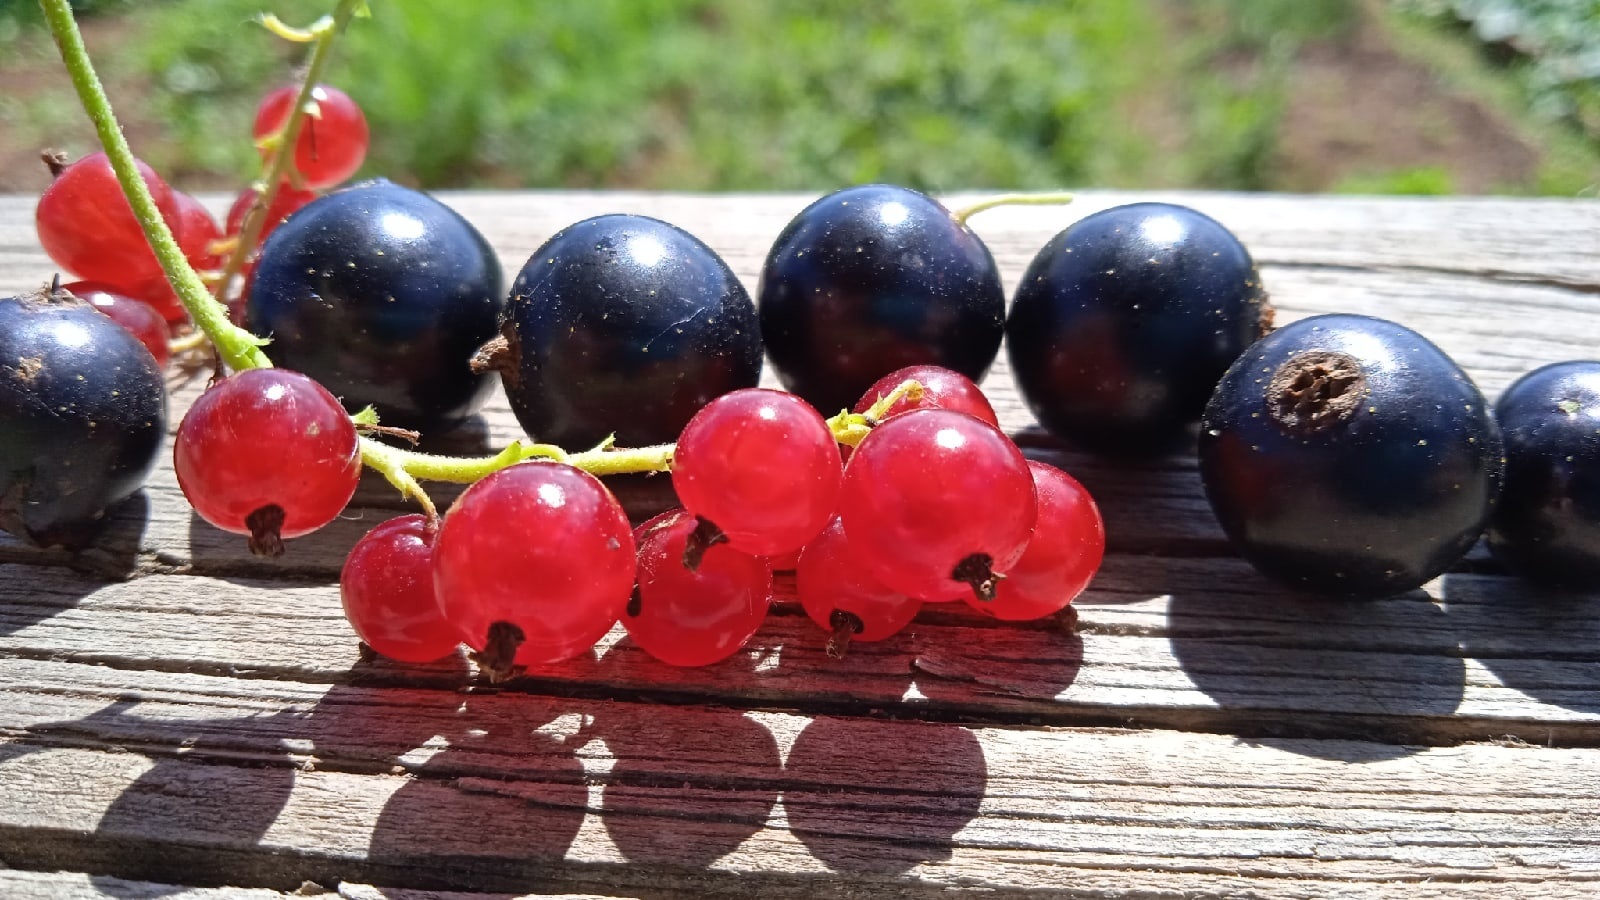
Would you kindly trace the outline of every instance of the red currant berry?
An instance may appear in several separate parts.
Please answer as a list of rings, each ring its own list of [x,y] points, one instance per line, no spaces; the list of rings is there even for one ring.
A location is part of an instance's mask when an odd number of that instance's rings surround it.
[[[42,194],[36,209],[36,226],[42,248],[55,262],[83,279],[128,286],[161,276],[160,264],[149,247],[105,153],[96,153],[58,169],[52,164],[55,178]],[[153,170],[141,162],[138,169],[166,222],[176,222],[179,215],[169,187]]]
[[[150,306],[156,311],[170,324],[176,324],[188,321],[188,316],[170,283],[163,274],[147,281],[133,283],[123,289],[126,294]]]
[[[595,476],[561,463],[529,462],[499,470],[469,487],[446,514],[435,549],[434,578],[443,613],[458,629],[491,680],[509,678],[520,667],[555,663],[588,651],[622,617],[635,581],[635,545],[628,518],[610,491]]]
[[[781,555],[802,546],[824,528],[834,512],[842,476],[840,454],[831,432],[819,413],[795,395],[768,389],[748,388],[724,394],[700,410],[683,430],[673,458],[672,481],[680,500],[691,513],[715,526],[733,548],[755,556]]]
[[[164,318],[148,304],[123,294],[111,287],[97,283],[80,281],[63,285],[61,289],[89,303],[134,335],[151,352],[159,368],[165,368],[170,358],[168,325]]]
[[[1041,462],[1027,462],[1034,481],[1039,512],[1033,534],[1024,553],[999,584],[993,601],[982,601],[970,594],[962,596],[968,604],[999,619],[1016,621],[1040,618],[1063,609],[1084,590],[1100,566],[1105,548],[1104,527],[1095,502],[1081,484],[1061,470]]]
[[[225,531],[249,535],[252,552],[279,556],[283,539],[305,535],[335,519],[357,489],[361,466],[355,427],[337,399],[316,382],[297,372],[271,368],[241,371],[215,384],[199,397],[181,422],[175,441],[174,462],[179,485],[198,515]]]
[[[201,203],[186,193],[175,190],[171,192],[179,216],[170,223],[176,239],[186,259],[193,268],[202,271],[219,269],[222,264],[221,258],[212,252],[211,245],[223,235],[215,220]]]
[[[829,656],[840,657],[850,641],[879,641],[898,633],[910,623],[921,606],[921,602],[884,586],[861,565],[839,519],[835,517],[820,535],[802,549],[796,568],[796,594],[808,616],[831,635],[828,647]]]
[[[734,654],[759,627],[774,595],[772,570],[764,560],[722,545],[708,549],[697,569],[690,570],[682,563],[686,545],[697,526],[695,517],[678,508],[650,519],[634,533],[638,548],[637,589],[622,620],[633,642],[654,658],[676,666],[700,666],[718,662]]]
[[[287,217],[316,198],[317,194],[313,191],[299,189],[283,183],[274,194],[271,203],[266,210],[256,243],[257,247]],[[226,234],[237,238],[243,230],[245,218],[260,193],[253,188],[247,188],[239,194],[230,208],[226,221]]]
[[[899,415],[877,426],[857,447],[846,471],[839,512],[865,566],[888,587],[926,601],[952,600],[969,593],[992,599],[997,574],[1004,575],[1023,553],[1035,523],[1037,507],[1032,478],[1020,450],[995,427],[963,413],[937,409],[919,409]]]
[[[331,187],[347,179],[359,169],[365,157],[369,143],[368,124],[360,108],[348,95],[336,88],[320,84],[313,87],[311,98],[316,107],[304,120],[296,140],[294,164],[305,187],[313,190]],[[299,92],[299,86],[284,86],[267,94],[258,106],[253,135],[259,141],[279,130],[289,118],[291,107]]]
[[[456,627],[445,619],[435,594],[433,576],[433,548],[437,532],[423,515],[414,514],[395,517],[370,530],[352,549],[342,569],[340,579],[341,602],[347,618],[358,637],[380,655],[402,662],[427,663],[452,655],[461,641]]]
[[[943,408],[966,413],[999,428],[998,418],[986,396],[972,379],[951,369],[932,365],[917,365],[903,368],[885,376],[868,389],[852,410],[857,413],[865,413],[880,399],[886,396],[906,380],[914,380],[923,387],[920,399],[900,398],[879,417],[880,421],[917,408]]]

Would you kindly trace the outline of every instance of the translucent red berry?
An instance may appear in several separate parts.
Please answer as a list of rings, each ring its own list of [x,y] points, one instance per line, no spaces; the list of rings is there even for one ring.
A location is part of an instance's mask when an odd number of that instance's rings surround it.
[[[306,188],[315,190],[331,187],[349,178],[359,169],[365,157],[369,142],[368,124],[360,108],[348,95],[336,88],[320,84],[313,87],[311,98],[316,107],[303,121],[294,150],[294,166]],[[254,127],[254,137],[259,141],[279,130],[288,119],[293,103],[299,92],[299,86],[285,86],[269,92],[259,104]]]
[[[782,555],[804,545],[824,528],[833,514],[841,483],[841,457],[831,432],[819,413],[794,394],[752,387],[724,394],[700,410],[683,430],[674,455],[671,480],[681,502],[693,514],[713,524],[734,548],[756,556]]]
[[[975,608],[1002,620],[1025,620],[1043,617],[1063,609],[1086,588],[1101,564],[1105,545],[1104,527],[1096,505],[1084,486],[1059,469],[1038,461],[1027,462],[1034,479],[1039,515],[1025,553],[1000,581],[993,600],[983,601],[970,594],[962,598]]]
[[[922,605],[920,601],[884,586],[860,563],[839,519],[834,518],[826,529],[802,550],[796,568],[796,594],[808,616],[831,635],[828,647],[829,655],[841,656],[851,641],[879,641],[898,633],[911,622]]]
[[[655,659],[677,666],[705,666],[731,656],[754,634],[766,615],[773,593],[773,573],[767,562],[724,545],[709,548],[694,571],[683,565],[684,550],[697,525],[695,517],[679,508],[654,517],[634,532],[638,548],[637,588],[622,621],[634,643]]]
[[[285,184],[279,186],[265,212],[256,243],[257,247],[287,217],[316,198],[317,194],[313,191],[300,189]],[[237,196],[229,211],[226,221],[226,234],[237,238],[243,230],[245,218],[260,193],[253,188],[247,188]]]
[[[1035,523],[1037,509],[1032,478],[1020,450],[995,427],[963,413],[939,409],[921,409],[899,415],[877,426],[857,447],[847,469],[839,508],[843,523],[867,568],[888,587],[926,601],[952,600],[970,593],[992,597],[997,574],[1004,575],[1023,553]]]
[[[164,368],[170,358],[168,325],[164,317],[148,304],[128,296],[109,286],[91,282],[80,281],[63,285],[62,290],[89,303],[134,335],[151,353],[160,368]]]
[[[529,462],[497,471],[469,487],[446,514],[435,549],[434,579],[442,608],[492,680],[511,676],[519,667],[548,664],[571,658],[591,648],[622,616],[635,582],[635,545],[628,518],[610,491],[593,475],[559,463]]]
[[[373,528],[352,549],[342,569],[340,579],[341,600],[346,617],[359,638],[380,655],[402,662],[427,663],[446,657],[455,651],[461,640],[456,627],[446,620],[435,595],[432,562],[436,531],[422,514],[395,517]]]
[[[161,276],[160,264],[150,249],[105,153],[94,153],[60,169],[53,164],[54,180],[42,193],[36,209],[36,226],[41,246],[54,262],[82,278],[125,287]],[[137,166],[165,222],[175,222],[179,216],[169,186],[151,169],[141,162]]]
[[[174,463],[179,484],[195,511],[208,522],[227,531],[250,535],[253,552],[275,556],[283,551],[281,540],[304,535],[331,522],[348,503],[358,483],[361,466],[356,430],[341,404],[319,384],[299,373],[275,368],[244,370],[216,383],[199,397],[181,422],[175,441]]]
[[[187,261],[197,270],[205,271],[219,269],[223,260],[212,251],[212,244],[222,237],[221,230],[208,210],[197,200],[186,193],[174,190],[172,194],[178,216],[170,225]]]
[[[879,417],[879,422],[913,409],[926,408],[943,408],[966,413],[999,428],[998,418],[990,402],[974,381],[963,374],[947,368],[931,365],[917,365],[903,368],[883,377],[866,391],[853,409],[857,413],[865,413],[880,399],[908,380],[915,380],[922,388],[919,398],[901,397]]]

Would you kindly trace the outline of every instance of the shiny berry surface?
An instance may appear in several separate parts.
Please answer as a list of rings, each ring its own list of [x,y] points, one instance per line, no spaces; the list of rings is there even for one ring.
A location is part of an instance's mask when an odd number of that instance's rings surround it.
[[[723,660],[737,652],[762,623],[773,597],[773,572],[766,562],[722,544],[708,549],[692,572],[683,563],[685,549],[697,520],[683,509],[666,512],[641,525],[635,533],[638,550],[637,589],[621,621],[633,642],[655,659],[677,666],[704,666]]]
[[[492,667],[503,673],[511,666],[534,666],[568,659],[589,650],[621,618],[635,583],[635,545],[629,521],[610,491],[595,476],[559,463],[523,463],[495,472],[469,487],[446,514],[435,549],[434,584],[444,613],[473,650],[496,655]],[[507,650],[499,642],[515,649],[513,659],[497,658]]]
[[[819,413],[794,394],[752,387],[724,395],[700,410],[683,430],[673,459],[672,484],[681,502],[692,514],[716,524],[733,548],[758,556],[780,555],[799,548],[820,532],[834,514],[842,479],[840,454],[831,432]]]
[[[249,289],[246,318],[252,332],[271,337],[274,362],[312,376],[340,398],[352,412],[375,405],[383,424],[429,431],[451,427],[476,410],[494,388],[490,377],[472,372],[468,360],[496,331],[499,313],[505,301],[498,259],[481,234],[459,214],[426,194],[381,180],[359,184],[316,199],[285,220],[262,246]]]
[[[81,278],[125,287],[161,276],[161,268],[146,240],[104,153],[94,153],[61,169],[42,193],[36,209],[36,226],[41,245],[54,262]],[[179,212],[166,181],[140,161],[138,169],[164,220],[170,223],[179,220]]]
[[[896,416],[873,429],[854,451],[846,471],[839,509],[844,526],[868,570],[889,588],[926,601],[953,600],[983,588],[991,573],[1006,573],[1022,555],[1035,523],[1037,509],[1033,481],[1021,452],[1000,430],[968,415],[947,410],[923,409]]]
[[[1442,573],[1478,540],[1499,492],[1503,474],[1501,435],[1478,389],[1454,361],[1415,331],[1393,322],[1359,315],[1322,315],[1293,322],[1252,345],[1226,373],[1206,409],[1200,430],[1199,468],[1208,501],[1234,548],[1263,574],[1304,591],[1351,598],[1377,598],[1413,589]]]
[[[217,382],[200,395],[181,422],[174,444],[174,464],[179,485],[199,516],[224,531],[252,536],[252,550],[270,556],[282,551],[275,541],[305,535],[327,524],[341,512],[356,489],[361,467],[356,431],[344,409],[327,390],[303,374],[278,368],[244,370]]]
[[[1505,485],[1486,534],[1491,553],[1519,575],[1549,584],[1576,589],[1600,588],[1600,361],[1569,361],[1549,365],[1527,373],[1506,389],[1495,406],[1496,417],[1504,433],[1506,464]]]
[[[762,334],[772,363],[784,386],[829,414],[849,407],[883,374],[910,365],[935,363],[980,381],[999,351],[1005,314],[1005,298],[997,266],[985,244],[932,197],[907,188],[880,184],[852,187],[824,196],[799,213],[781,232],[766,258],[758,290]]]
[[[88,303],[120,325],[136,338],[150,351],[158,367],[164,369],[170,358],[168,325],[164,317],[148,304],[123,294],[110,286],[89,282],[74,282],[62,286],[62,290]]]
[[[1043,617],[1062,610],[1086,588],[1101,564],[1105,547],[1104,525],[1095,502],[1081,484],[1060,469],[1031,459],[1027,464],[1034,480],[1038,509],[1037,520],[1026,550],[998,585],[993,601],[982,601],[970,594],[962,597],[972,607],[998,619],[1018,621]]]
[[[77,547],[91,541],[109,507],[135,494],[153,468],[166,431],[167,397],[163,376],[148,350],[128,331],[86,303],[67,294],[0,299],[0,528],[38,544]]]
[[[1220,223],[1188,207],[1164,203],[1138,203],[1094,213],[1065,229],[1040,250],[1020,280],[1007,324],[1007,350],[1018,388],[1041,425],[1057,436],[1092,450],[1154,454],[1174,447],[1199,417],[1215,384],[1239,353],[1262,333],[1265,294],[1251,256],[1237,238]]]
[[[364,160],[369,144],[369,128],[361,108],[346,94],[337,88],[321,84],[313,86],[311,98],[316,110],[305,117],[296,141],[293,166],[307,189],[325,189],[339,184],[354,175]],[[258,106],[253,136],[259,141],[283,126],[300,89],[298,85],[280,87],[267,94]]]
[[[903,397],[895,402],[879,417],[880,421],[913,409],[928,408],[947,409],[965,413],[999,428],[998,417],[986,396],[970,378],[953,370],[937,366],[922,365],[903,368],[884,376],[864,393],[851,411],[864,414],[880,399],[886,396],[907,380],[914,380],[923,388],[919,399]]]
[[[400,662],[427,663],[454,654],[461,640],[456,628],[445,619],[434,590],[432,558],[436,529],[430,531],[426,516],[414,514],[395,517],[373,528],[352,548],[340,573],[340,594],[345,615],[358,637],[379,654]]]
[[[663,221],[637,215],[607,215],[581,221],[562,230],[531,255],[513,284],[502,330],[511,349],[502,369],[506,393],[520,424],[530,436],[574,449],[587,449],[613,433],[621,447],[672,442],[694,413],[718,395],[757,384],[762,366],[762,346],[755,308],[738,278],[717,254],[692,235]]]
[[[922,605],[920,601],[886,587],[859,561],[839,519],[835,517],[824,530],[802,550],[796,565],[796,594],[809,618],[828,633],[837,635],[844,641],[880,641],[899,633],[913,620]]]

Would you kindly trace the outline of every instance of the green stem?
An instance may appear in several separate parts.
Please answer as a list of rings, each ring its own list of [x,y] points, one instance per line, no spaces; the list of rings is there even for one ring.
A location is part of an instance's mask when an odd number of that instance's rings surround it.
[[[858,445],[896,403],[905,398],[915,401],[921,398],[925,389],[923,385],[913,379],[907,379],[874,402],[865,413],[854,413],[846,409],[826,421],[837,442],[853,447]]]
[[[1073,194],[1060,192],[1048,193],[1016,193],[999,195],[968,206],[952,214],[958,224],[965,226],[971,216],[987,210],[1003,206],[1034,205],[1063,205],[1073,202]]]
[[[327,65],[334,40],[365,6],[365,0],[341,0],[333,14],[320,20],[304,31],[293,32],[303,37],[291,37],[286,31],[272,26],[276,18],[263,18],[263,24],[282,38],[309,41],[312,45],[298,93],[283,126],[268,139],[273,143],[261,182],[254,185],[256,196],[243,220],[240,232],[225,264],[220,283],[226,292],[254,249],[265,226],[266,214],[282,185],[292,172],[293,150],[306,117],[306,109]]]
[[[260,348],[262,341],[229,321],[225,308],[215,300],[185,258],[139,172],[135,160],[85,48],[68,0],[40,0],[41,7],[80,101],[91,120],[124,193],[145,236],[176,294],[193,321],[211,338],[224,362],[234,369],[265,367],[272,365]]]

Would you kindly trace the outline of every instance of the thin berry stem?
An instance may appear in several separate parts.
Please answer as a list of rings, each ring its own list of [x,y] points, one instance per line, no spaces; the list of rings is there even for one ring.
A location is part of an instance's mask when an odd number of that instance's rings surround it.
[[[879,423],[890,408],[903,399],[917,400],[921,398],[925,389],[922,384],[913,379],[908,379],[874,402],[865,413],[855,413],[845,409],[826,421],[837,442],[853,447],[857,446],[875,425]]]
[[[1044,193],[1016,193],[999,195],[973,204],[953,212],[952,216],[959,225],[966,226],[968,219],[978,213],[991,209],[1004,206],[1033,205],[1064,205],[1072,202],[1074,198],[1071,193],[1061,192],[1048,192]]]
[[[41,8],[84,111],[90,119],[140,227],[180,301],[197,326],[209,336],[228,366],[238,369],[272,366],[260,348],[263,342],[249,332],[232,324],[223,306],[210,294],[201,278],[189,264],[138,171],[137,164],[87,52],[68,0],[40,0]]]
[[[253,185],[256,195],[241,223],[241,228],[230,251],[219,280],[222,291],[226,292],[255,248],[266,221],[267,211],[284,181],[292,174],[293,149],[304,122],[314,89],[327,65],[334,40],[357,14],[366,14],[366,0],[341,0],[333,14],[320,19],[307,29],[292,29],[270,13],[259,18],[263,27],[282,38],[312,45],[298,92],[287,119],[279,129],[263,141],[263,147],[269,154],[261,179]]]

